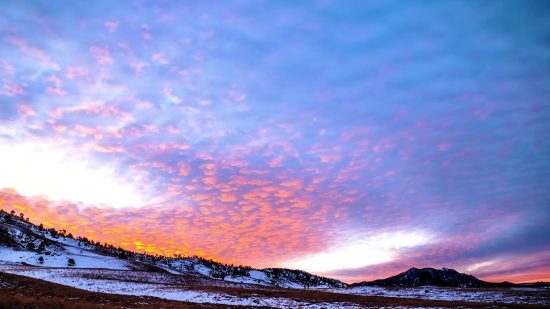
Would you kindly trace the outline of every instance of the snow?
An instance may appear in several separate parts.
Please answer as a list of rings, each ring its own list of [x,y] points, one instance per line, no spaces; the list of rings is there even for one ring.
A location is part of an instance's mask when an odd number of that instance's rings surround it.
[[[208,292],[197,290],[190,290],[186,287],[167,283],[153,283],[157,282],[170,282],[170,278],[162,274],[143,273],[131,271],[117,271],[85,269],[37,268],[0,265],[0,269],[5,272],[19,274],[89,291],[127,295],[160,297],[164,299],[200,303],[206,303],[232,305],[242,305],[251,307],[266,306],[277,308],[305,308],[310,309],[333,308],[356,309],[364,307],[349,303],[312,303],[285,298],[253,296],[247,297],[240,297],[223,293]],[[134,280],[146,279],[146,282],[127,281],[130,277]]]
[[[58,248],[51,250],[46,250],[49,254],[33,252],[31,251],[18,251],[8,248],[0,247],[0,263],[25,263],[30,265],[52,267],[68,267],[68,259],[74,259],[76,263],[74,267],[83,268],[127,269],[130,269],[130,264],[124,261],[115,259],[111,257],[103,256],[83,249],[79,249],[74,247],[67,246],[64,248]],[[41,256],[44,260],[44,263],[40,263],[39,259]]]
[[[158,267],[166,271],[171,274],[181,274],[181,272],[179,272],[167,267],[162,267],[157,265],[157,267]]]
[[[366,296],[376,296],[391,297],[410,298],[430,300],[456,301],[479,302],[494,302],[505,303],[528,304],[547,304],[545,300],[541,299],[536,296],[517,293],[513,293],[514,289],[503,289],[487,290],[483,289],[477,290],[470,288],[469,289],[425,286],[419,287],[386,287],[364,286],[362,287],[355,287],[343,289],[321,289],[324,291],[346,294],[350,294]],[[530,291],[536,291],[538,290],[531,288]],[[537,291],[544,291],[541,288]]]

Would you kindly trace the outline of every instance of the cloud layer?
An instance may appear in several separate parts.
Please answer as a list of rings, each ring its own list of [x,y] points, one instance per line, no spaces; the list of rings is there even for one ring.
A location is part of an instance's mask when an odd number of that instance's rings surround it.
[[[339,269],[326,267],[324,272],[350,281],[385,277],[411,266],[448,266],[493,280],[539,280],[550,268],[542,257],[550,252],[550,240],[544,230],[550,223],[550,135],[550,40],[549,5],[535,1],[465,2],[394,2],[342,3],[328,1],[311,4],[268,2],[226,2],[222,5],[180,1],[115,3],[98,1],[86,7],[67,4],[3,3],[0,18],[0,137],[2,165],[0,207],[25,212],[33,222],[64,228],[76,234],[142,251],[163,254],[198,254],[228,262],[262,267],[302,265],[305,260],[342,259],[342,251],[359,258],[341,262]],[[380,261],[369,256],[373,250],[388,258]],[[399,245],[413,238],[412,246]]]

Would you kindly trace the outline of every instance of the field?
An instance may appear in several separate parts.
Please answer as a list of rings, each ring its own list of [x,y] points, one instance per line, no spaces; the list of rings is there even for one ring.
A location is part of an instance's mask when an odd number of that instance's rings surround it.
[[[544,289],[494,288],[490,289],[466,289],[425,287],[417,288],[390,288],[364,287],[341,289],[296,289],[278,288],[230,282],[194,275],[177,275],[166,273],[154,273],[138,271],[66,268],[45,268],[2,265],[0,275],[0,308],[26,308],[30,309],[67,308],[245,308],[327,308],[500,308],[550,308],[550,290]]]

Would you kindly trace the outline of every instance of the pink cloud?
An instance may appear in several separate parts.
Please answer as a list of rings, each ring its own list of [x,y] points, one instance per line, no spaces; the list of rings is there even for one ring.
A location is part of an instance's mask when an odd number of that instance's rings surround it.
[[[172,134],[177,134],[182,132],[176,128],[174,128],[174,127],[170,125],[171,126],[168,126],[167,130]]]
[[[46,92],[47,93],[55,94],[59,96],[63,96],[67,94],[67,92],[60,89],[51,87],[47,87]]]
[[[48,113],[52,118],[61,119],[62,117],[62,110],[59,108],[54,109],[56,110],[50,111]]]
[[[21,105],[17,105],[17,109],[23,120],[25,120],[27,116],[38,116],[37,112],[30,106],[22,104]]]
[[[164,53],[160,52],[152,55],[152,60],[161,64],[167,64],[168,62],[164,57]]]
[[[153,107],[152,103],[151,103],[148,101],[142,101],[138,99],[135,102],[137,103],[137,107],[144,108],[151,108]]]
[[[220,201],[225,202],[233,202],[237,201],[238,198],[234,195],[230,194],[221,194],[218,198]]]
[[[164,95],[175,104],[178,104],[182,102],[182,100],[178,97],[176,96],[171,94],[172,89],[169,87],[164,87],[163,92]]]
[[[239,102],[243,101],[246,97],[246,95],[235,91],[229,91],[230,95],[234,101]]]
[[[120,23],[121,22],[106,21],[104,24],[105,26],[109,28],[109,32],[115,32],[118,27]]]
[[[11,36],[7,36],[6,39],[7,41],[19,46],[23,52],[39,59],[43,62],[43,64],[49,67],[54,70],[60,70],[59,65],[51,60],[49,56],[41,49],[29,46],[24,39],[19,38]]]
[[[149,66],[149,63],[139,60],[139,61],[131,63],[130,66],[135,69],[136,73],[140,73],[144,67]]]
[[[104,146],[99,144],[93,143],[89,144],[87,146],[99,152],[107,153],[118,152],[125,152],[125,150],[122,146],[118,145],[108,145]]]
[[[67,126],[63,125],[52,125],[53,129],[57,132],[59,133],[63,133],[67,128]]]
[[[88,75],[88,71],[86,68],[80,67],[69,67],[65,76],[69,79],[73,79],[76,77],[80,77]]]
[[[181,161],[178,165],[179,170],[179,174],[183,176],[187,176],[191,170],[191,168],[189,166],[182,162]]]
[[[49,76],[46,78],[46,82],[47,81],[54,83],[56,87],[60,87],[62,85],[62,81],[59,78],[55,76]]]
[[[437,146],[438,151],[445,151],[449,149],[452,145],[451,143],[442,143]]]
[[[87,127],[82,125],[75,125],[74,128],[74,130],[79,132],[83,134],[84,136],[87,135],[93,135],[97,138],[95,139],[101,139],[102,136],[100,132],[98,132],[95,128],[91,127]]]
[[[102,47],[100,46],[92,46],[91,45],[90,50],[95,57],[97,58],[97,62],[101,64],[108,64],[113,62],[112,58],[110,56],[109,49],[107,45],[106,45]]]
[[[276,167],[284,165],[282,163],[283,159],[280,157],[278,158],[272,159],[269,163],[268,161],[268,165],[273,168]]]
[[[17,94],[25,94],[25,90],[22,88],[16,85],[14,85],[4,84],[4,88],[9,92],[5,93],[9,96],[13,96]]]
[[[6,60],[2,60],[2,65],[4,69],[7,73],[11,74],[15,72],[15,68],[7,61]]]

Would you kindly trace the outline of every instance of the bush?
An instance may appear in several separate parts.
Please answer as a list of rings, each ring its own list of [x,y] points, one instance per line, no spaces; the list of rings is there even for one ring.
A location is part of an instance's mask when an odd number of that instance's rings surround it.
[[[74,259],[70,258],[69,260],[68,258],[68,265],[70,266],[74,266],[76,264]]]

